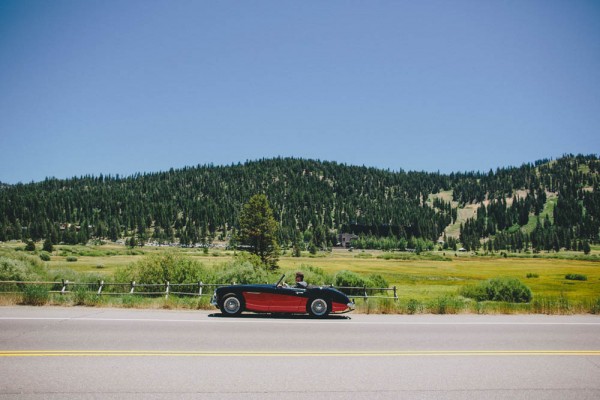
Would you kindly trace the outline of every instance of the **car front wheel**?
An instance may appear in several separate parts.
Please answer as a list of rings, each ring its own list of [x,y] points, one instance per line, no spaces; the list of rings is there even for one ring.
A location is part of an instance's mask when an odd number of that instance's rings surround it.
[[[236,316],[240,315],[243,310],[242,300],[238,295],[233,294],[225,296],[221,303],[220,307],[222,314],[226,316]]]
[[[322,298],[316,298],[309,301],[308,305],[307,310],[310,315],[314,317],[318,317],[322,318],[327,316],[330,313],[331,309],[329,302]]]

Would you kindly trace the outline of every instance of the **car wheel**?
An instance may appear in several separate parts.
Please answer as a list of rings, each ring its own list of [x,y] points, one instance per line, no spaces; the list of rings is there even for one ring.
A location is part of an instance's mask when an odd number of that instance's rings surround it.
[[[235,294],[231,294],[225,296],[221,302],[220,307],[222,314],[226,316],[236,316],[240,315],[243,310],[243,306],[242,301],[240,296]]]
[[[326,317],[330,313],[331,309],[329,302],[322,298],[316,298],[309,301],[308,305],[307,310],[310,315],[314,317]]]

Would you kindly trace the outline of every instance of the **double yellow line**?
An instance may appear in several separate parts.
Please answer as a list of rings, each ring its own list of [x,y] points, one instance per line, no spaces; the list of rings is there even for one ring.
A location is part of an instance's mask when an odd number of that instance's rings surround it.
[[[457,350],[447,351],[443,350],[419,351],[363,351],[299,352],[255,351],[242,352],[238,351],[217,351],[213,352],[207,351],[154,351],[84,350],[6,350],[0,352],[0,357],[308,357],[407,357],[440,356],[451,357],[458,356],[462,357],[485,356],[600,356],[600,350]]]

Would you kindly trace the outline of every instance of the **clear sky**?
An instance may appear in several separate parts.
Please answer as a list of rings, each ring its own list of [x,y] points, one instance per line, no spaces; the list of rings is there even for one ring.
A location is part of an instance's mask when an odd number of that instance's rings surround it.
[[[600,2],[575,0],[453,1],[200,1],[124,1],[0,0],[0,181],[7,183],[38,181],[48,177],[64,178],[89,174],[128,175],[210,163],[218,165],[279,156],[294,156],[385,168],[449,172],[493,169],[571,153],[600,154]]]

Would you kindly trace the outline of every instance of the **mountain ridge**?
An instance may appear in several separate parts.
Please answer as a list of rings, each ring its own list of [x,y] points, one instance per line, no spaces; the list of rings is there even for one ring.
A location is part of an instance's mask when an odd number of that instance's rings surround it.
[[[546,192],[558,194],[558,218],[551,219],[545,234],[563,236],[561,245],[565,248],[572,247],[573,241],[597,241],[600,206],[598,191],[600,164],[597,155],[566,155],[556,160],[545,159],[515,167],[498,168],[487,172],[463,172],[444,174],[438,172],[394,171],[335,162],[289,157],[263,159],[225,166],[203,165],[150,173],[138,173],[124,178],[103,175],[64,179],[48,178],[41,182],[6,186],[0,191],[0,240],[20,240],[50,238],[56,243],[86,242],[91,239],[116,239],[134,237],[140,241],[157,240],[189,244],[205,242],[217,236],[228,237],[236,230],[239,209],[255,193],[265,193],[281,226],[279,240],[284,246],[299,239],[323,248],[336,244],[338,233],[351,232],[363,237],[394,238],[394,246],[401,249],[404,243],[416,239],[434,243],[457,218],[458,210],[468,205],[488,203],[484,210],[479,205],[476,217],[465,221],[458,238],[469,248],[476,249],[487,242],[489,237],[529,223],[532,216],[539,216],[547,200]],[[452,191],[452,201],[435,198],[428,201],[431,195]],[[508,205],[505,199],[512,197],[519,191],[528,195]],[[73,231],[67,226],[80,226]]]

